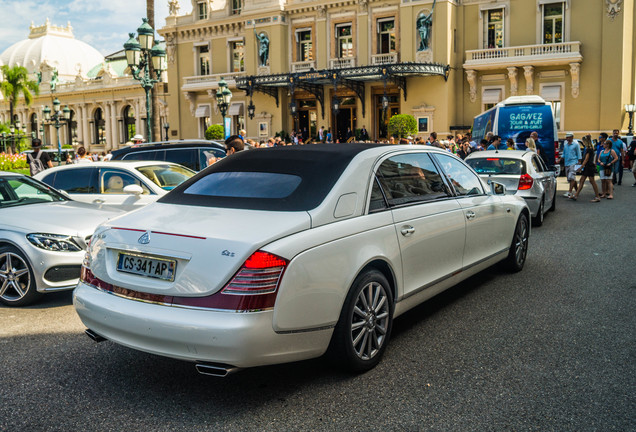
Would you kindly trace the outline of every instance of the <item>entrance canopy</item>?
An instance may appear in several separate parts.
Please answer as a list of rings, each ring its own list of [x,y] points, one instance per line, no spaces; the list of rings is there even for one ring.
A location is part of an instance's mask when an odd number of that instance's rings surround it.
[[[299,88],[313,94],[320,103],[322,110],[322,116],[324,119],[324,85],[333,85],[336,90],[339,85],[354,91],[362,103],[363,117],[365,108],[365,93],[364,88],[365,82],[376,81],[381,81],[386,85],[388,81],[396,84],[403,92],[405,101],[407,97],[407,78],[418,76],[442,76],[446,81],[450,71],[450,66],[436,63],[397,63],[391,64],[353,67],[349,68],[314,70],[295,73],[236,77],[236,87],[245,91],[247,95],[251,97],[255,91],[267,94],[275,99],[278,108],[279,104],[278,87],[284,87],[289,88],[293,100],[294,91]]]

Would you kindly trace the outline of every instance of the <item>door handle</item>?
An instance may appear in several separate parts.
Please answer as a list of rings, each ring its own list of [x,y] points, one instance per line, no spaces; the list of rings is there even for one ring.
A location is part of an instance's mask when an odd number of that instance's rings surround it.
[[[415,232],[415,228],[409,225],[404,225],[401,230],[401,234],[406,237],[411,235]]]
[[[96,199],[92,201],[94,202],[92,203],[101,204],[105,202],[105,200],[101,199]]]
[[[466,214],[466,218],[470,220],[474,219],[476,215],[473,211],[467,211]]]

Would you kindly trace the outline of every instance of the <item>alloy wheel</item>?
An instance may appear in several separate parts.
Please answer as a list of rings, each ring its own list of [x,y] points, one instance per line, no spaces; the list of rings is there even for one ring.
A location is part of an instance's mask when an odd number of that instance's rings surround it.
[[[363,360],[369,360],[376,356],[382,347],[386,339],[390,316],[389,309],[390,306],[385,287],[377,282],[373,281],[364,286],[359,293],[354,306],[351,322],[351,340],[353,348],[358,357]]]
[[[21,299],[25,297],[29,291],[31,280],[29,269],[26,262],[19,255],[8,251],[0,254],[0,298],[8,302],[13,302]]]
[[[528,246],[528,224],[526,218],[521,218],[517,227],[515,234],[515,255],[516,263],[521,266],[525,262]]]

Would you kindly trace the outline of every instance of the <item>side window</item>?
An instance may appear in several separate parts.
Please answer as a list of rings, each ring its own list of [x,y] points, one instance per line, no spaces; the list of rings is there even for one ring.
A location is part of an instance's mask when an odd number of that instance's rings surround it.
[[[213,158],[222,158],[225,156],[225,152],[220,149],[208,148],[199,148],[199,168],[193,168],[195,171],[201,169],[201,170],[210,165]]]
[[[383,210],[387,208],[387,204],[384,197],[383,193],[382,193],[380,184],[377,176],[375,176],[371,193],[369,208],[369,213],[371,213]]]
[[[123,188],[131,184],[135,184],[141,186],[143,190],[143,194],[147,195],[151,193],[149,189],[136,177],[124,171],[111,169],[100,169],[100,193],[109,194],[124,194]]]
[[[199,170],[197,166],[198,158],[198,153],[197,149],[193,148],[186,148],[182,149],[169,149],[165,151],[165,158],[164,160],[182,165],[187,167],[195,171]]]
[[[388,200],[389,205],[393,206],[416,202],[427,201],[447,197],[448,195],[442,179],[429,155],[425,153],[411,153],[391,157],[383,162],[378,169],[378,178]]]
[[[55,187],[54,185],[56,173],[52,173],[45,176],[40,180],[44,183],[45,183],[50,186]]]
[[[442,154],[436,154],[435,156],[440,163],[445,174],[459,196],[479,195],[484,194],[482,183],[476,174],[456,158]]]
[[[539,166],[541,172],[545,172],[549,171],[549,170],[543,160],[539,157],[533,157],[536,159]]]
[[[97,193],[97,189],[95,183],[95,176],[96,170],[92,168],[80,168],[76,169],[68,169],[59,171],[56,173],[55,180],[53,185],[56,189],[63,190],[71,194],[90,194]]]
[[[165,160],[164,155],[164,150],[150,150],[148,151],[144,151],[132,152],[127,154],[122,157],[122,160],[157,160],[161,161]]]
[[[532,156],[531,161],[533,167],[536,172],[540,172],[543,171],[536,157]]]

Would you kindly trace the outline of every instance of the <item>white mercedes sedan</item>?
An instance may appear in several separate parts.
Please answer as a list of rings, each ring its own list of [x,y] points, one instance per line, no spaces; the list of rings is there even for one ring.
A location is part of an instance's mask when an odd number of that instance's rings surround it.
[[[501,261],[512,271],[522,270],[526,258],[530,228],[528,207],[522,198],[505,194],[505,186],[494,182],[488,187],[469,166],[449,153],[430,147],[357,144],[319,144],[244,151],[223,159],[180,185],[155,203],[97,227],[84,260],[81,279],[74,293],[74,306],[94,341],[108,340],[145,352],[195,362],[200,373],[222,376],[241,368],[310,359],[326,354],[350,371],[365,371],[378,364],[389,342],[393,318],[466,278]]]

